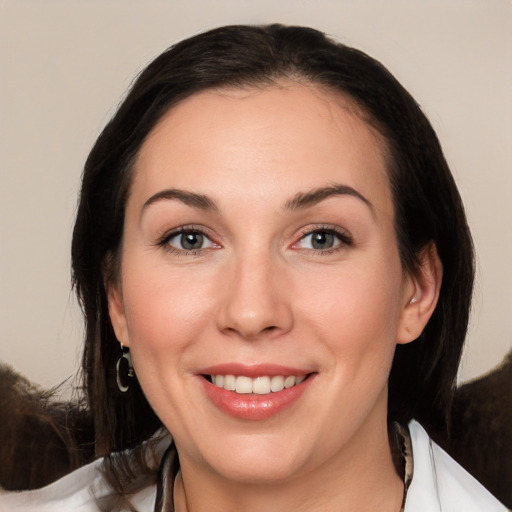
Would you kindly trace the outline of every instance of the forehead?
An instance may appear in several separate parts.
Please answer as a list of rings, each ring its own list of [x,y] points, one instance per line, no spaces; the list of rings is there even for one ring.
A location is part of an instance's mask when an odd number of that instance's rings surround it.
[[[204,193],[227,197],[231,194],[242,195],[250,190],[254,195],[259,190],[268,199],[270,186],[284,194],[292,194],[303,189],[328,185],[334,182],[339,182],[371,195],[376,206],[389,209],[390,193],[386,169],[385,146],[379,133],[362,118],[360,110],[350,99],[315,86],[284,81],[280,85],[255,88],[209,90],[193,95],[170,109],[151,132],[143,145],[136,161],[133,191],[148,195],[157,192],[159,188],[192,188]]]

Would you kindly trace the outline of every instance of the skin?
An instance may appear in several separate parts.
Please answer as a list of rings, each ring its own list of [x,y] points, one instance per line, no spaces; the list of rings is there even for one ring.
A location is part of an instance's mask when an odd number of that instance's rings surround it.
[[[423,251],[420,271],[413,277],[403,273],[393,224],[394,212],[381,139],[348,100],[313,86],[284,82],[277,86],[255,89],[206,91],[192,96],[171,109],[150,134],[139,154],[126,211],[119,281],[109,287],[109,311],[118,340],[130,349],[136,374],[153,408],[173,435],[180,456],[181,470],[174,489],[178,511],[399,510],[404,487],[393,467],[387,435],[387,381],[396,344],[411,342],[420,334],[436,304],[442,273],[434,248]],[[207,398],[197,373],[202,367],[233,362],[248,365],[271,363],[303,369],[313,375],[300,398],[282,412],[262,420],[243,420],[224,413]],[[347,186],[357,193],[331,195],[297,207],[294,198],[333,184]],[[197,251],[185,252],[179,235],[170,236],[183,226],[205,232],[205,243]],[[154,196],[172,188],[207,196],[215,208],[181,199]],[[312,246],[311,232],[339,231],[330,248]]]

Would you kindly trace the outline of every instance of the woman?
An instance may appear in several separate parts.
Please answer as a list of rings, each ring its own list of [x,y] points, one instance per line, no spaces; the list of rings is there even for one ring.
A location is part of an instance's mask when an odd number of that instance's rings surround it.
[[[123,104],[100,136],[86,163],[72,249],[75,287],[86,317],[84,364],[87,394],[95,425],[96,456],[103,458],[41,491],[4,496],[6,505],[27,510],[283,510],[465,510],[505,510],[500,504],[432,442],[418,422],[433,429],[444,423],[467,325],[473,278],[473,252],[462,204],[434,132],[414,100],[379,63],[358,51],[333,42],[317,31],[296,27],[222,27],[182,42],[158,57],[139,77]]]

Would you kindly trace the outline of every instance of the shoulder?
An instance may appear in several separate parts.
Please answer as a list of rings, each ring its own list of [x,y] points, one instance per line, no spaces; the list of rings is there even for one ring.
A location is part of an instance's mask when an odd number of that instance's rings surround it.
[[[407,493],[405,512],[482,512],[507,512],[506,508],[495,498],[473,477],[455,461],[442,449],[430,439],[427,433],[419,423],[412,421],[409,425],[412,447],[413,465],[414,463],[413,478]]]
[[[39,489],[19,492],[13,491],[4,491],[0,489],[0,511],[45,512],[102,512],[99,503],[113,491],[104,478],[101,470],[102,458],[89,464],[78,469],[49,485]],[[153,485],[145,488],[130,497],[130,501],[139,512],[148,512],[153,510],[157,488]]]

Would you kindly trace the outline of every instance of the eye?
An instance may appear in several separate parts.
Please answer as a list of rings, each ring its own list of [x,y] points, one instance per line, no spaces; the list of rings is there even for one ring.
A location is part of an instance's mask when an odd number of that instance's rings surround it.
[[[205,234],[197,230],[182,230],[169,236],[162,242],[167,246],[180,251],[196,251],[216,246]]]
[[[351,239],[346,234],[340,233],[332,229],[317,229],[307,233],[297,242],[296,247],[303,249],[318,251],[330,251],[335,249],[342,245],[351,245]]]

